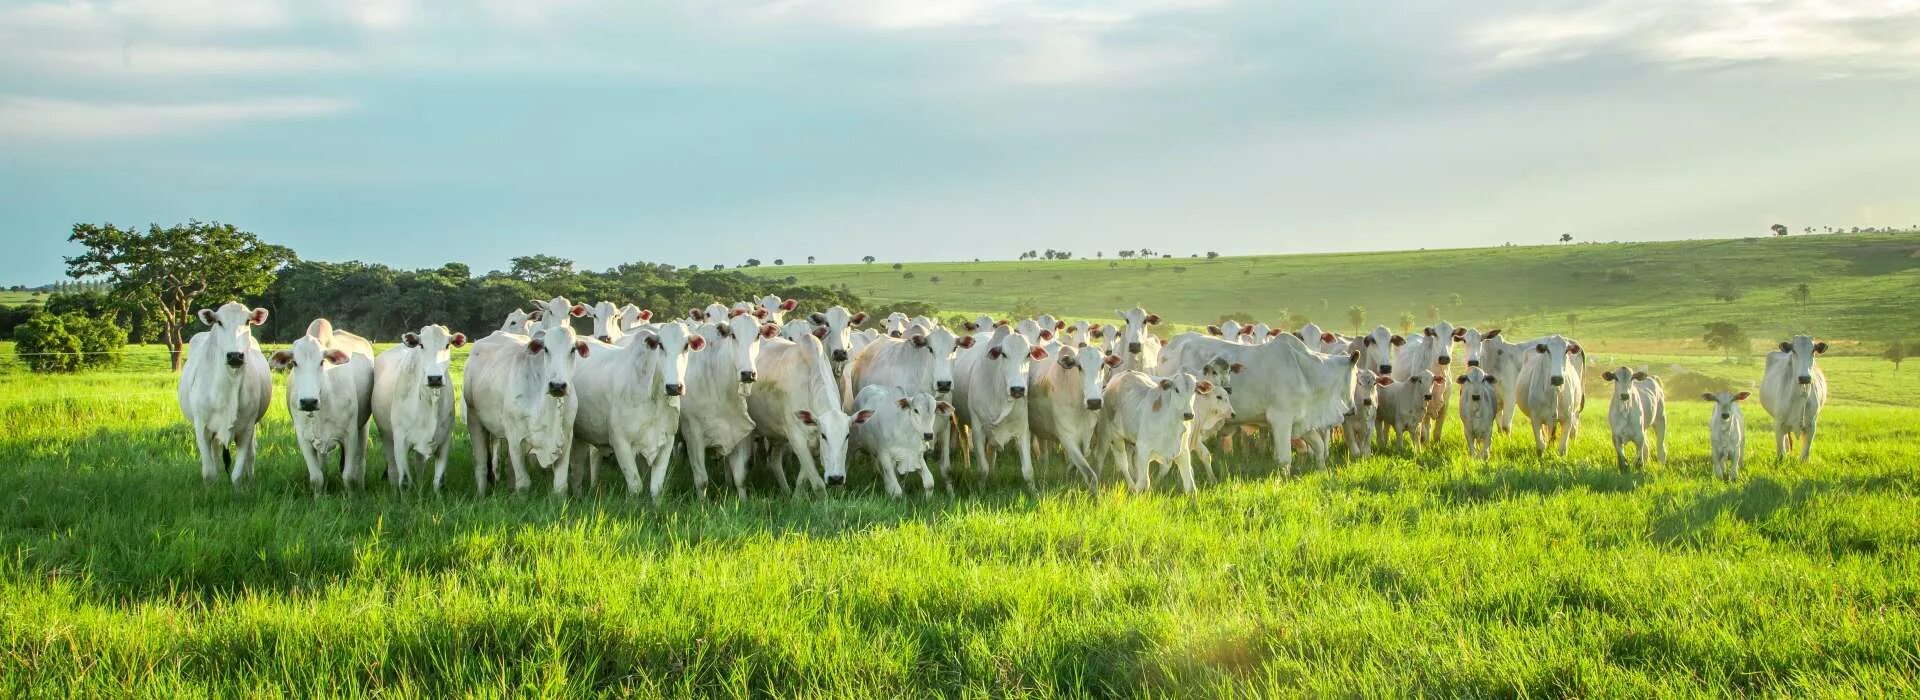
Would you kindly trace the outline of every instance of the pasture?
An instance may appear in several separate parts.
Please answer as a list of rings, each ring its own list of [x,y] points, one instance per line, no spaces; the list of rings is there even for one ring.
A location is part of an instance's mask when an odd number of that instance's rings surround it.
[[[121,369],[69,376],[25,375],[0,349],[0,598],[0,694],[203,696],[305,694],[950,697],[1252,694],[1256,695],[1913,696],[1920,686],[1920,379],[1870,357],[1823,357],[1834,391],[1812,464],[1773,463],[1763,410],[1749,403],[1748,473],[1736,484],[1710,478],[1704,403],[1675,391],[1669,462],[1626,474],[1612,467],[1603,398],[1590,403],[1572,456],[1536,459],[1524,435],[1499,436],[1490,464],[1463,459],[1457,417],[1433,452],[1347,460],[1281,480],[1264,456],[1228,455],[1235,475],[1187,500],[1162,481],[1153,495],[1075,490],[1061,462],[1045,461],[1041,498],[1026,498],[1008,461],[988,480],[963,480],[960,498],[885,500],[868,463],[855,460],[842,495],[785,501],[758,470],[750,499],[691,500],[683,457],[676,457],[669,502],[656,510],[607,486],[586,497],[472,495],[464,430],[457,434],[448,494],[396,493],[378,480],[368,494],[311,496],[279,392],[264,424],[259,481],[244,490],[202,485],[161,352],[134,346]],[[1668,352],[1641,357],[1656,372],[1752,385],[1760,366]]]

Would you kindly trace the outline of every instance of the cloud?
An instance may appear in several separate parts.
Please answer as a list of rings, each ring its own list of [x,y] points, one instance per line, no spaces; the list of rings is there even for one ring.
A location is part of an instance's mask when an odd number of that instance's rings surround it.
[[[191,132],[248,122],[300,119],[329,116],[349,111],[354,105],[350,101],[317,97],[283,97],[188,103],[97,102],[28,96],[0,96],[0,141],[54,140],[77,141],[132,138]]]
[[[1579,59],[1598,54],[1624,55],[1649,63],[1688,68],[1711,68],[1735,65],[1762,64],[1808,69],[1825,78],[1866,73],[1920,75],[1920,4],[1909,0],[1871,0],[1848,2],[1813,0],[1623,0],[1574,11],[1530,13],[1493,19],[1465,29],[1462,42],[1469,51],[1484,55],[1488,68],[1510,69]]]

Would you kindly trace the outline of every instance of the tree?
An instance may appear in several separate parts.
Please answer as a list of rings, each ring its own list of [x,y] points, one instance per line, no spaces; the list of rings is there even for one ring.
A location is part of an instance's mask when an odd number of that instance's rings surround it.
[[[862,263],[870,264],[876,261],[875,257],[871,255],[861,257]]]
[[[809,254],[806,259],[807,264],[814,264],[816,260],[815,256]]]
[[[1900,365],[1909,352],[1918,344],[1903,344],[1900,340],[1890,342],[1881,356],[1891,362],[1894,366],[1894,371],[1898,373]]]
[[[1714,298],[1724,302],[1729,303],[1739,300],[1743,296],[1743,292],[1729,280],[1722,280],[1717,283],[1713,294]]]
[[[760,260],[756,258],[748,258],[742,267],[758,267],[762,264]]]
[[[898,271],[903,269],[903,264],[896,262],[891,265],[893,270]]]
[[[1790,290],[1788,294],[1791,301],[1801,307],[1803,313],[1811,301],[1811,293],[1809,285],[1805,283],[1800,283]]]
[[[775,258],[773,261],[773,265],[778,266],[784,266],[784,258]]]
[[[1709,348],[1722,350],[1724,358],[1729,361],[1737,354],[1743,354],[1748,351],[1750,345],[1748,337],[1738,325],[1730,322],[1713,322],[1705,325],[1705,332],[1703,339]]]
[[[1214,251],[1207,251],[1205,254],[1207,259],[1211,260],[1220,257],[1220,254]]]
[[[903,273],[902,278],[910,280],[914,279],[915,275],[913,272],[909,271]]]
[[[941,282],[941,277],[938,275],[933,275],[929,277],[929,283],[937,284]]]
[[[1571,233],[1563,233],[1559,238],[1559,242],[1564,243],[1570,243],[1573,241],[1573,237]]]
[[[193,221],[164,228],[152,223],[147,232],[86,223],[74,224],[69,240],[86,249],[81,255],[64,258],[72,278],[102,277],[113,285],[112,297],[123,308],[139,310],[159,321],[174,371],[179,370],[188,324],[195,321],[196,304],[223,302],[259,294],[272,282],[276,271],[297,258],[291,249],[262,242],[256,235],[219,222]]]
[[[127,333],[106,316],[92,316],[78,312],[56,313],[43,311],[15,329],[16,351],[20,360],[35,372],[69,372],[89,368],[118,364]]]
[[[1580,319],[1579,313],[1567,313],[1565,320],[1569,331],[1573,331],[1577,329],[1577,325]]]
[[[1415,315],[1410,311],[1403,311],[1399,318],[1400,326],[1403,333],[1410,333],[1412,327],[1415,323],[1416,319]]]
[[[1789,229],[1785,225],[1776,223],[1770,227],[1770,229],[1776,237],[1788,235]]]
[[[509,275],[516,279],[538,285],[549,285],[563,283],[574,275],[573,261],[549,255],[533,255],[512,258]]]
[[[1364,307],[1359,305],[1351,305],[1346,312],[1352,328],[1361,329],[1364,323],[1366,316],[1366,311]]]
[[[976,277],[973,281],[972,285],[977,287],[984,285],[984,279]]]

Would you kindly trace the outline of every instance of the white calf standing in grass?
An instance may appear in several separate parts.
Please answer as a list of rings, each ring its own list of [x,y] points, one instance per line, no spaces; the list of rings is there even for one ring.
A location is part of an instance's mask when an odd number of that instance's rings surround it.
[[[387,461],[389,479],[398,487],[412,486],[410,462],[414,455],[434,461],[433,484],[436,493],[442,484],[448,459],[455,416],[454,398],[450,373],[450,349],[465,346],[466,336],[450,332],[442,325],[429,325],[403,336],[402,343],[381,353],[374,363],[374,382],[371,395],[373,419],[379,430]]]
[[[881,474],[888,496],[899,499],[903,492],[898,476],[919,472],[924,495],[931,495],[935,483],[924,455],[934,442],[936,426],[951,414],[951,406],[925,391],[909,392],[897,386],[876,384],[864,387],[853,401],[854,418],[850,438],[855,448],[871,456]]]
[[[1371,456],[1373,448],[1372,441],[1379,410],[1379,399],[1384,387],[1391,387],[1396,383],[1392,377],[1378,375],[1369,369],[1358,369],[1356,375],[1350,409],[1343,418],[1342,429],[1351,457]]]
[[[1744,463],[1744,420],[1739,403],[1750,396],[1749,392],[1735,392],[1703,393],[1702,398],[1716,404],[1709,419],[1713,468],[1716,477],[1737,480]]]
[[[177,392],[178,403],[193,429],[204,480],[209,483],[220,477],[223,461],[231,470],[231,480],[236,486],[252,476],[256,448],[255,432],[271,401],[272,382],[268,364],[251,332],[253,326],[262,325],[269,315],[265,308],[250,309],[236,302],[228,302],[217,310],[201,309],[197,315],[210,328],[191,337]],[[238,461],[234,460],[228,444],[239,452]]]
[[[1772,418],[1778,458],[1784,460],[1796,435],[1803,438],[1800,461],[1809,461],[1817,427],[1818,415],[1827,398],[1827,383],[1824,373],[1815,363],[1815,356],[1824,353],[1827,348],[1826,342],[1816,342],[1808,335],[1797,335],[1780,345],[1780,351],[1768,353],[1761,388],[1762,405]]]
[[[571,453],[575,479],[598,469],[598,460],[588,461],[589,448],[612,454],[626,481],[629,495],[639,495],[643,490],[638,469],[641,459],[650,467],[646,490],[656,505],[660,502],[679,426],[683,379],[687,374],[688,354],[704,347],[704,337],[692,333],[682,322],[661,324],[656,331],[641,330],[612,347],[598,349],[579,361],[574,375],[578,405],[573,430]]]
[[[1383,448],[1388,440],[1392,440],[1398,450],[1407,450],[1409,435],[1417,447],[1425,447],[1425,436],[1421,434],[1420,427],[1426,416],[1426,407],[1436,391],[1444,391],[1443,378],[1428,369],[1422,368],[1407,374],[1404,380],[1394,382],[1379,391],[1380,403],[1378,422],[1381,428],[1380,437]]]
[[[341,479],[344,486],[364,486],[364,465],[374,372],[372,346],[358,335],[334,330],[326,319],[317,319],[310,324],[307,334],[295,340],[290,349],[275,352],[268,361],[271,368],[288,372],[286,404],[296,432],[297,444],[308,470],[310,481],[316,496],[324,492],[323,462],[336,448],[341,451]]]
[[[1609,412],[1609,420],[1618,467],[1625,469],[1627,465],[1624,449],[1629,442],[1637,447],[1634,466],[1644,466],[1648,453],[1646,430],[1652,429],[1655,435],[1657,459],[1665,463],[1666,414],[1664,390],[1658,379],[1644,372],[1632,371],[1624,366],[1604,373],[1602,377],[1613,384]]]
[[[590,355],[590,345],[564,324],[536,330],[533,337],[499,333],[475,343],[463,375],[464,401],[478,494],[485,495],[490,451],[504,448],[514,473],[514,491],[524,491],[532,484],[525,467],[528,456],[554,471],[553,494],[565,496],[569,485],[570,451],[578,402],[569,387],[576,359]],[[495,448],[495,439],[504,439],[504,446]]]
[[[1179,468],[1183,491],[1192,497],[1195,490],[1189,453],[1185,450],[1187,425],[1194,417],[1193,399],[1199,380],[1194,375],[1184,372],[1172,377],[1156,378],[1139,371],[1117,371],[1104,392],[1102,412],[1094,443],[1102,465],[1112,458],[1133,490],[1143,492],[1152,488],[1149,469],[1152,462],[1173,463]]]
[[[1484,461],[1488,459],[1500,401],[1497,377],[1476,365],[1455,380],[1460,384],[1458,410],[1462,424],[1468,454]]]

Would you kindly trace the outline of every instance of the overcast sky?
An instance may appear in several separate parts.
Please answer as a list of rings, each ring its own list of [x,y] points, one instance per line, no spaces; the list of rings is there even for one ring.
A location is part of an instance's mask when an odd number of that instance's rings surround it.
[[[1158,0],[771,0],[106,0],[91,2],[0,1],[0,237],[0,282],[42,283],[58,277],[73,222],[168,223],[193,218],[226,220],[315,259],[362,259],[415,268],[458,259],[484,271],[534,251],[573,258],[594,269],[629,260],[732,265],[746,258],[1006,259],[1027,248],[1247,253],[1382,249],[1546,242],[1564,232],[1593,241],[1763,234],[1768,226],[1920,224],[1920,1],[1660,0],[1591,3]]]

